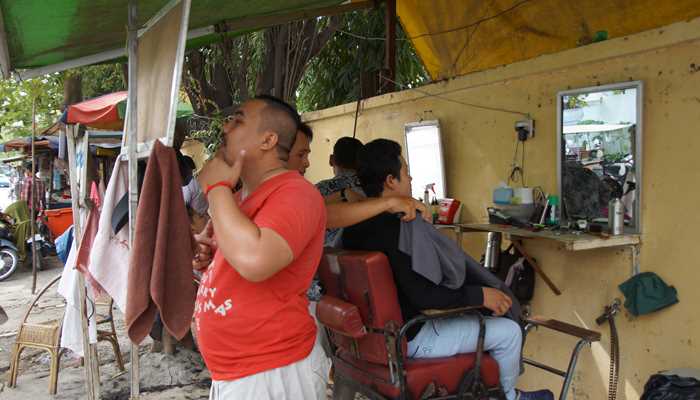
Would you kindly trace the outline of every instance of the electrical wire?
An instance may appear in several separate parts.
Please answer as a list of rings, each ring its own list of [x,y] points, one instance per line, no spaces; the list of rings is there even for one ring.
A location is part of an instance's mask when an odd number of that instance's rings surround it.
[[[424,90],[407,86],[380,74],[380,78],[395,84],[403,89],[413,90],[426,96],[427,97],[434,97],[450,102],[470,107],[484,110],[501,112],[529,117],[529,113],[495,107],[486,106],[460,101],[442,96],[445,94],[452,93],[457,91],[470,89],[472,87],[466,87],[443,92],[439,94],[435,94]]]
[[[533,0],[523,0],[510,7],[493,15],[483,18],[469,24],[441,31],[433,32],[429,32],[405,38],[398,38],[395,40],[414,40],[429,36],[435,36],[459,31],[471,28],[489,20],[495,19],[518,8],[523,5],[532,1]],[[337,31],[356,38],[364,40],[372,40],[383,41],[387,39],[384,37],[378,37],[364,36],[338,29]]]

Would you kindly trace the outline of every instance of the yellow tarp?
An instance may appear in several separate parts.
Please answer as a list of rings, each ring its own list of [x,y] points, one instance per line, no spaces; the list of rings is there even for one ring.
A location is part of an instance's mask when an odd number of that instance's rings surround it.
[[[448,78],[515,62],[550,53],[554,53],[591,42],[599,31],[607,31],[608,38],[620,37],[700,16],[700,0],[677,0],[669,1],[647,0],[404,0],[397,0],[397,12],[406,33],[411,39],[433,81]]]

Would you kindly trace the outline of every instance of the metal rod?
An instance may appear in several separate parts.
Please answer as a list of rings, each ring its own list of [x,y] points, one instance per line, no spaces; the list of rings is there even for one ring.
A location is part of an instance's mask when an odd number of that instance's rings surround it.
[[[137,171],[138,166],[137,161],[137,120],[138,58],[138,45],[137,0],[130,0],[128,7],[128,108],[126,119],[126,137],[128,145],[128,176],[129,210],[129,247],[131,248],[133,244],[137,202],[138,198]],[[140,395],[139,344],[132,342],[130,355],[131,363],[130,375],[131,389],[131,400],[137,400]]]
[[[565,378],[566,376],[566,372],[549,366],[531,359],[530,359],[523,357],[523,362],[527,364],[541,369],[551,373]]]
[[[385,69],[387,70],[389,81],[385,81],[386,85],[386,92],[391,92],[395,91],[395,85],[394,85],[396,66],[396,0],[386,0],[386,7],[385,21],[386,31],[385,54]]]
[[[573,373],[577,364],[578,356],[580,352],[584,345],[588,344],[588,341],[581,339],[577,344],[572,354],[568,368],[566,373],[564,382],[560,396],[558,400],[565,400],[573,377]]]
[[[87,307],[87,291],[85,283],[85,279],[82,273],[78,273],[78,279],[80,302],[81,326],[86,390],[87,398],[91,400],[99,399],[99,376],[98,369],[96,365],[97,357],[96,359],[95,344],[91,345],[89,339],[89,325]],[[82,237],[82,226],[80,218],[80,204],[77,169],[75,135],[78,129],[76,125],[66,126],[66,132],[68,148],[69,174],[73,215],[74,229],[74,240],[76,249],[79,248]]]
[[[37,281],[37,265],[36,248],[35,233],[36,215],[35,198],[37,200],[35,179],[36,169],[35,145],[36,125],[36,110],[37,94],[34,94],[32,106],[32,123],[31,146],[31,170],[30,195],[28,200],[30,204],[30,232],[32,256],[32,294],[35,294]],[[23,246],[26,244],[17,244]]]

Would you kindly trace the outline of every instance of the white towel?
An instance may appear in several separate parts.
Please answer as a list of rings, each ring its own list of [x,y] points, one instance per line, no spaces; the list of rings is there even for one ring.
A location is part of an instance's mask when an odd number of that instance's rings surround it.
[[[68,258],[63,270],[62,276],[57,289],[58,293],[66,299],[66,307],[63,321],[60,347],[69,349],[79,356],[84,357],[83,346],[82,326],[80,304],[80,297],[79,272],[75,267],[77,256],[77,251],[74,240]],[[94,301],[91,294],[92,290],[87,290],[87,294],[90,301],[87,302],[87,313],[91,317],[88,322],[90,343],[97,343],[97,333],[94,308]]]
[[[123,313],[126,309],[127,289],[129,263],[129,239],[128,235],[129,229],[128,223],[115,235],[112,228],[112,214],[117,203],[128,190],[128,162],[118,159],[116,163],[106,190],[100,214],[99,228],[90,253],[90,259],[88,268],[92,276],[109,295],[117,306]]]

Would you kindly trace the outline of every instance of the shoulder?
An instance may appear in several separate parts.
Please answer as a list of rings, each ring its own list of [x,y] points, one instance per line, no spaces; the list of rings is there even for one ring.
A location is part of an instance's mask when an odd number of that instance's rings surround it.
[[[314,185],[298,174],[290,174],[286,176],[276,185],[276,187],[270,196],[274,203],[284,203],[302,209],[307,209],[311,208],[325,213],[325,204],[323,198]]]
[[[376,238],[389,239],[398,234],[400,226],[400,219],[395,215],[387,213],[381,213],[381,214],[344,229],[343,237],[350,239],[373,240]]]

